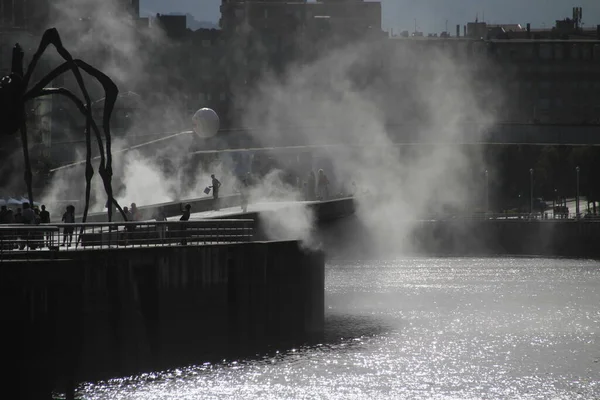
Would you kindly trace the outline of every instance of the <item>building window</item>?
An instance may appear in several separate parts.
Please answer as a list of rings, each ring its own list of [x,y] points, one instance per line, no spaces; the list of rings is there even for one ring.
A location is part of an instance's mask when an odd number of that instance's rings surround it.
[[[264,13],[264,19],[268,19],[268,9],[264,9],[263,15]]]
[[[220,101],[224,101],[228,98],[227,97],[226,93],[222,92],[221,94],[220,92]]]
[[[202,46],[205,47],[210,47],[211,45],[211,41],[207,39],[203,39],[205,40],[202,40]]]
[[[205,99],[206,98],[204,93],[200,92],[198,95],[199,102],[200,101],[204,101]]]

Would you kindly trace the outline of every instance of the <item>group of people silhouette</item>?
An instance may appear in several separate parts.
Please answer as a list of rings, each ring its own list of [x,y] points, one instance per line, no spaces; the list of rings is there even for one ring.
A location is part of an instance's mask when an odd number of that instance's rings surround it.
[[[330,183],[328,178],[323,169],[319,169],[317,175],[312,170],[308,172],[307,178],[305,182],[303,182],[303,189],[305,200],[309,201],[320,200],[327,200],[329,197],[329,189]]]
[[[50,213],[42,203],[41,207],[33,206],[28,202],[22,202],[21,207],[17,207],[15,212],[6,205],[0,206],[0,224],[16,224],[31,225],[50,224],[51,220]],[[34,250],[34,249],[49,248],[54,246],[54,239],[52,233],[43,231],[35,232],[22,232],[15,230],[10,236],[13,240],[10,241],[9,247],[23,249],[28,248]],[[75,207],[69,204],[62,215],[61,222],[65,224],[75,224]],[[68,247],[72,244],[74,232],[74,226],[65,225],[63,228],[63,236],[62,245]]]

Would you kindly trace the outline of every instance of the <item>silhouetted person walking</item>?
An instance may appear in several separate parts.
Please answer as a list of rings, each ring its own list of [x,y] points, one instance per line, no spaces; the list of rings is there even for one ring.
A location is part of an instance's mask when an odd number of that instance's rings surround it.
[[[214,210],[218,210],[220,209],[219,204],[219,189],[221,185],[221,182],[216,178],[214,174],[211,175],[212,182],[211,189],[212,187],[213,195],[213,208]]]

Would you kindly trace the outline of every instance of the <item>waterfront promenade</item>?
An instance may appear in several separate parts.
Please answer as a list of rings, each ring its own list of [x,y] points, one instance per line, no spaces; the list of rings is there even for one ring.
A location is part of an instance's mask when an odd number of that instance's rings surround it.
[[[65,224],[53,224],[29,228],[23,225],[18,229],[49,230],[55,244],[53,250],[62,252],[98,248],[115,248],[164,246],[178,246],[185,242],[195,245],[257,241],[306,239],[307,234],[315,238],[317,242],[334,243],[334,247],[353,246],[354,242],[369,243],[377,236],[377,227],[364,225],[361,219],[369,210],[361,209],[361,217],[357,216],[355,198],[345,198],[323,201],[298,201],[262,202],[250,204],[246,213],[239,208],[239,196],[227,196],[222,199],[222,207],[219,211],[212,210],[212,198],[201,198],[139,207],[144,220],[135,222],[106,224],[106,213],[92,214],[81,236],[79,223],[75,224],[75,238],[72,247],[63,246]],[[407,236],[397,238],[399,244],[410,243],[410,248],[422,253],[477,254],[525,254],[587,256],[597,254],[593,241],[600,238],[600,218],[578,216],[573,212],[555,217],[551,210],[545,213],[527,214],[506,213],[498,214],[487,213],[433,214],[416,220],[408,215],[398,215],[394,223],[412,228],[404,232]],[[192,204],[192,213],[189,222],[179,222],[182,204]],[[0,258],[23,257],[18,249],[8,252],[5,246]],[[161,207],[168,221],[158,222],[151,218]],[[301,238],[297,224],[303,225]],[[10,238],[4,234],[4,240],[10,242]],[[569,203],[570,211],[574,203]]]

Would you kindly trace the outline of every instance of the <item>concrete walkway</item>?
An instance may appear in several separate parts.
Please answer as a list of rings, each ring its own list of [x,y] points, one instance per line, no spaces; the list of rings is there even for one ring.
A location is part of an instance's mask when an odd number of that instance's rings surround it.
[[[261,202],[248,204],[247,213],[263,212],[268,211],[276,211],[292,207],[303,207],[318,203],[318,201],[283,201],[279,202]],[[217,211],[213,210],[194,213],[191,214],[190,220],[199,220],[209,218],[221,218],[229,216],[244,214],[240,206],[232,207],[223,208]],[[167,218],[168,221],[175,221],[179,220],[179,216]]]

